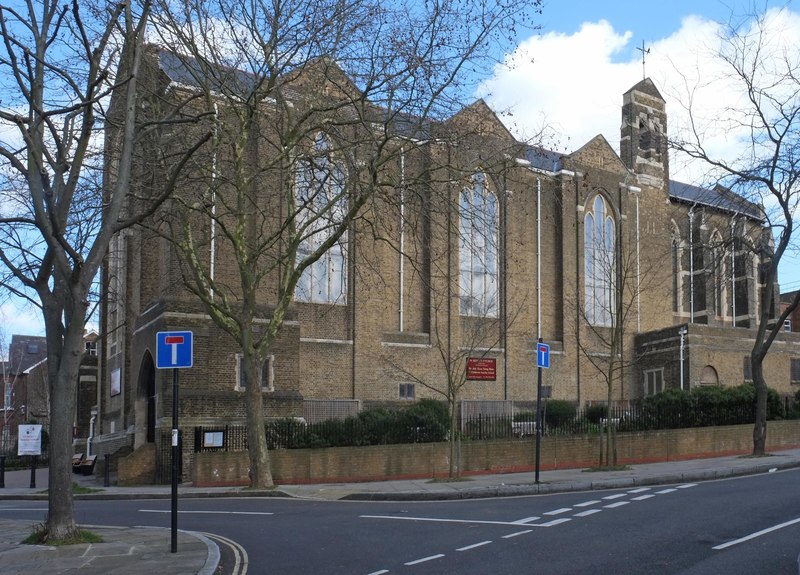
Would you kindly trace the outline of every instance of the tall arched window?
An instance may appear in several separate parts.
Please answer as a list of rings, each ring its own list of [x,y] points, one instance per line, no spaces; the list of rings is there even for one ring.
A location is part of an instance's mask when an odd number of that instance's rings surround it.
[[[469,316],[498,317],[498,237],[499,221],[497,196],[487,189],[486,175],[479,172],[472,177],[472,186],[461,191],[459,206],[459,262],[460,314]]]
[[[323,134],[319,134],[315,140],[312,153],[297,163],[295,200],[297,208],[296,228],[300,238],[296,259],[298,265],[314,256],[325,242],[330,239],[336,228],[343,220],[347,209],[346,176],[343,166],[333,159],[331,141]],[[304,269],[295,292],[295,298],[299,301],[322,303],[344,302],[346,292],[346,247],[347,237],[346,232],[314,262]]]
[[[603,197],[597,194],[590,211],[585,214],[584,221],[585,302],[586,319],[593,325],[611,326],[614,313],[615,298],[614,287],[616,278],[615,229],[614,219]]]
[[[724,245],[721,234],[716,229],[712,234],[710,244],[711,259],[714,296],[714,307],[716,316],[721,317],[726,316],[724,307],[725,303],[724,299],[725,285],[725,275],[726,265]]]

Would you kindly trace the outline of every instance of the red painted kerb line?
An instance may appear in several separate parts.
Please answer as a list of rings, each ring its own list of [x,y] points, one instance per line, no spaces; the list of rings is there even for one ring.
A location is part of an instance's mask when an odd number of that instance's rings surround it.
[[[184,337],[182,336],[166,336],[164,341],[166,345],[183,344],[184,342]]]

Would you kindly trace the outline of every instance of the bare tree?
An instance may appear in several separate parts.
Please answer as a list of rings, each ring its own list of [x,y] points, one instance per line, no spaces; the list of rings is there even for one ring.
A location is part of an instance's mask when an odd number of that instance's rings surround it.
[[[529,294],[516,292],[507,296],[508,287],[502,280],[505,269],[516,264],[514,254],[523,254],[524,247],[503,232],[508,224],[504,215],[510,198],[505,185],[515,170],[522,170],[507,159],[517,157],[522,146],[514,141],[497,141],[475,130],[473,122],[467,121],[456,127],[449,125],[439,136],[451,152],[440,154],[440,161],[432,163],[424,178],[429,196],[409,203],[409,213],[424,216],[426,222],[423,226],[411,215],[405,223],[414,236],[401,250],[428,300],[430,319],[430,344],[434,354],[433,364],[442,368],[438,373],[428,364],[419,367],[388,352],[381,358],[393,373],[432,392],[447,403],[449,416],[449,477],[459,477],[461,472],[460,453],[459,406],[469,380],[468,361],[502,357],[509,332],[522,312]]]
[[[639,303],[645,296],[658,298],[656,290],[665,286],[663,266],[659,266],[662,258],[652,257],[643,262],[639,256],[635,237],[630,229],[612,218],[605,199],[599,195],[595,197],[593,209],[587,213],[584,223],[585,274],[582,294],[576,298],[577,306],[576,339],[581,355],[592,367],[595,375],[606,384],[606,400],[605,451],[601,450],[598,464],[604,467],[617,466],[616,437],[617,422],[613,416],[613,402],[627,373],[638,370],[638,359],[634,352],[633,335],[638,332]]]
[[[76,0],[65,3],[47,1],[0,8],[0,80],[4,84],[0,118],[4,128],[0,146],[0,197],[0,260],[3,272],[0,281],[3,290],[39,305],[45,322],[49,395],[51,401],[48,509],[45,534],[48,541],[70,541],[80,536],[74,520],[70,463],[79,368],[84,349],[84,330],[91,308],[92,288],[113,234],[133,224],[168,195],[168,185],[138,206],[132,205],[127,195],[134,142],[152,127],[137,124],[137,109],[134,104],[138,87],[142,29],[149,3],[83,3]],[[104,175],[102,130],[105,122],[117,125],[120,145],[113,167]],[[116,89],[126,92],[113,117],[108,114],[109,95]],[[114,76],[108,65],[119,62],[121,72]],[[178,169],[182,161],[172,163]]]
[[[464,78],[491,62],[491,50],[505,45],[538,10],[539,2],[452,0],[425,4],[368,0],[292,0],[241,2],[218,0],[184,3],[182,13],[171,2],[160,3],[154,19],[163,44],[180,60],[194,89],[205,96],[207,109],[215,112],[213,149],[207,151],[205,164],[195,163],[195,195],[180,194],[181,207],[169,213],[172,238],[182,256],[187,287],[201,300],[214,322],[240,346],[244,376],[251,487],[264,487],[272,484],[264,427],[265,415],[259,373],[294,301],[329,304],[348,298],[348,251],[355,241],[354,223],[365,215],[377,197],[390,203],[399,186],[398,157],[426,140],[429,121],[449,115],[460,106],[467,90]],[[216,274],[202,254],[211,244],[234,263],[234,275]]]
[[[783,322],[800,305],[800,292],[776,317],[779,265],[786,252],[797,248],[795,219],[800,198],[799,176],[800,156],[800,57],[793,39],[787,39],[780,23],[781,10],[754,15],[742,23],[731,23],[721,28],[721,43],[714,55],[725,71],[714,81],[705,81],[709,88],[742,95],[736,105],[716,111],[714,121],[708,123],[693,103],[696,87],[691,86],[686,99],[690,118],[689,128],[671,143],[675,149],[707,164],[718,181],[741,196],[763,207],[763,217],[773,236],[751,243],[751,248],[760,261],[763,288],[760,293],[753,347],[750,356],[753,380],[756,388],[756,419],[753,432],[753,455],[764,455],[767,430],[766,418],[767,388],[762,362],[782,328]],[[738,157],[726,158],[711,152],[704,141],[716,130],[724,130],[741,145]],[[745,238],[736,238],[741,244]]]

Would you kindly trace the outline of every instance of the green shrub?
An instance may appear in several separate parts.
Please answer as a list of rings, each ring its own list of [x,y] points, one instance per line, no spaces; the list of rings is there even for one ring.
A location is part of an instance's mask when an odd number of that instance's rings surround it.
[[[593,424],[599,424],[601,420],[607,418],[608,409],[607,405],[603,404],[594,404],[584,409],[584,418],[589,422]]]
[[[735,387],[697,386],[688,391],[677,389],[669,389],[644,399],[641,410],[627,425],[627,429],[660,429],[696,427],[753,423],[755,414],[755,387],[751,384],[744,384]],[[770,420],[784,417],[783,406],[778,393],[772,389],[768,389],[767,404],[767,416]]]
[[[445,402],[431,399],[423,399],[400,411],[398,419],[398,429],[407,431],[406,442],[434,442],[443,441],[447,439],[450,420],[448,407]]]
[[[340,419],[332,419],[312,424],[307,424],[292,418],[288,418],[267,422],[266,427],[267,440],[269,449],[282,448],[317,448],[343,446],[354,446],[443,441],[448,438],[449,420],[447,405],[443,402],[429,399],[420,401],[400,410],[390,410],[383,408],[373,408],[362,411],[358,415]]]
[[[545,423],[548,427],[557,428],[566,425],[571,425],[575,420],[577,411],[576,407],[572,402],[564,400],[549,400],[545,407],[544,414]]]

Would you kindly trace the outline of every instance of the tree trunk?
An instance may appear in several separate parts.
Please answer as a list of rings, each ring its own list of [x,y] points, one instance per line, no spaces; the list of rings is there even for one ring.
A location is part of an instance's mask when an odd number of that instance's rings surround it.
[[[273,482],[266,439],[265,422],[260,374],[261,364],[247,352],[242,356],[242,367],[244,371],[246,382],[246,409],[248,449],[250,464],[250,487],[256,489],[263,489],[273,486]]]
[[[79,531],[74,519],[74,510],[70,461],[73,453],[72,439],[76,405],[75,400],[81,360],[84,352],[82,337],[68,335],[64,338],[62,356],[58,356],[57,352],[48,355],[48,362],[53,366],[48,371],[48,385],[50,397],[49,450],[50,462],[48,476],[48,514],[46,524],[47,540],[51,542],[72,540],[77,538]],[[48,350],[52,342],[48,341]]]
[[[755,420],[753,432],[753,456],[763,456],[766,452],[767,426],[767,385],[763,375],[763,367],[761,359],[757,356],[751,356],[751,366],[756,395],[756,399]]]
[[[448,474],[450,478],[456,478],[460,477],[461,466],[460,455],[460,435],[457,431],[457,414],[454,402],[450,407],[450,423],[449,446],[449,472]]]

